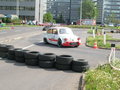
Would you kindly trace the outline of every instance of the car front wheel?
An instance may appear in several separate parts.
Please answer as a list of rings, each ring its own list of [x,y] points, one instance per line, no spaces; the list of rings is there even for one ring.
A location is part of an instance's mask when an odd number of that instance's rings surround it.
[[[58,47],[62,47],[62,43],[61,39],[58,39]]]
[[[48,44],[48,42],[46,38],[43,39],[43,40],[45,44]]]

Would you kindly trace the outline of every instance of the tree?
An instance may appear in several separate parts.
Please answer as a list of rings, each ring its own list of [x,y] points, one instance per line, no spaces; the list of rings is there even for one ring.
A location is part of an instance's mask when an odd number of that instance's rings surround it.
[[[43,18],[43,22],[53,22],[54,21],[53,18],[52,14],[48,12],[49,13],[44,14]]]
[[[91,0],[83,0],[82,7],[82,18],[85,19],[95,19],[97,15],[97,10],[95,6],[95,3]]]
[[[57,19],[56,20],[57,23],[65,23],[62,13],[61,13]]]

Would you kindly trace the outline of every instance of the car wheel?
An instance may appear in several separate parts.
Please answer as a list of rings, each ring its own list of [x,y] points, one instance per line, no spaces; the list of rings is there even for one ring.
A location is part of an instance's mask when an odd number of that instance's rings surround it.
[[[62,43],[61,39],[58,39],[58,47],[62,47]]]
[[[43,40],[45,44],[48,44],[48,42],[46,38],[43,39]]]

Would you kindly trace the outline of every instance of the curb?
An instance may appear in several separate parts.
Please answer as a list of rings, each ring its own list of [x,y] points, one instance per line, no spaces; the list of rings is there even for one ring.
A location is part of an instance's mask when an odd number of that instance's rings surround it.
[[[79,86],[79,90],[85,90],[85,74],[84,74],[80,77]]]
[[[110,48],[104,48],[98,47],[98,49],[110,50],[112,49]],[[94,48],[86,43],[85,44],[86,46],[92,48]],[[115,49],[119,51],[120,49]]]

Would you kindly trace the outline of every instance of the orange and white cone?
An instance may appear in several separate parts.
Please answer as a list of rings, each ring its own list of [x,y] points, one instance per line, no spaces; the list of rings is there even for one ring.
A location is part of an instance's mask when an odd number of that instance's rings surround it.
[[[97,43],[96,41],[94,44],[94,47],[92,48],[97,49],[98,48]]]
[[[79,43],[79,45],[82,45],[81,40],[80,38]]]
[[[11,27],[11,29],[14,29],[14,27]]]

